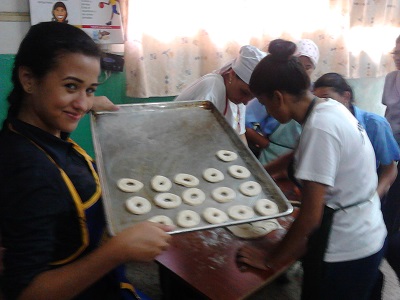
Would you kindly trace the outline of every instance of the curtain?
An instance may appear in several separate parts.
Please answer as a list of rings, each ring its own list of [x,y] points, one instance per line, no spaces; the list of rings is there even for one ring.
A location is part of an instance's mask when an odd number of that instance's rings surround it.
[[[385,75],[395,69],[390,53],[395,45],[395,40],[400,34],[400,0],[301,0],[203,0],[198,2],[183,0],[120,0],[126,30],[125,59],[127,86],[127,96],[140,98],[173,96],[177,95],[189,84],[203,75],[217,69],[236,56],[242,45],[251,44],[265,51],[270,41],[277,38],[283,38],[295,42],[303,38],[310,38],[318,45],[320,52],[319,62],[313,75],[314,79],[327,72],[337,72],[348,78],[376,77]]]

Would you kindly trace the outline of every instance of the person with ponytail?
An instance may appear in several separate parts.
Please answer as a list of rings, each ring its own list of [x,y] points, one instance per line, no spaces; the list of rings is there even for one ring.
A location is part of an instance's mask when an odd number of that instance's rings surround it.
[[[292,42],[287,41],[272,51],[257,65],[252,74],[249,85],[252,92],[266,108],[269,113],[281,123],[286,123],[295,119],[302,127],[302,132],[293,156],[293,178],[301,188],[301,204],[298,215],[285,236],[274,251],[267,253],[264,249],[246,245],[239,249],[237,258],[238,262],[262,269],[268,269],[292,259],[301,259],[304,271],[302,289],[302,300],[356,299],[360,300],[369,299],[373,287],[378,279],[378,269],[384,253],[386,234],[386,230],[380,207],[380,200],[376,191],[377,185],[377,177],[374,150],[365,131],[348,109],[338,102],[331,99],[321,99],[313,95],[310,89],[310,79],[299,60],[294,55],[296,47]],[[280,168],[289,167],[291,160],[280,160]]]
[[[112,237],[107,232],[99,179],[93,159],[68,136],[75,130],[81,118],[93,108],[100,69],[101,51],[89,36],[79,28],[60,22],[44,22],[32,26],[24,38],[16,55],[12,75],[13,89],[8,98],[9,108],[7,117],[0,132],[0,233],[2,246],[5,250],[2,260],[4,272],[0,281],[2,291],[7,300],[20,299],[138,299],[138,293],[125,277],[123,264],[133,261],[151,261],[169,246],[171,227],[146,221],[126,228]],[[109,105],[106,98],[101,98],[101,107]]]

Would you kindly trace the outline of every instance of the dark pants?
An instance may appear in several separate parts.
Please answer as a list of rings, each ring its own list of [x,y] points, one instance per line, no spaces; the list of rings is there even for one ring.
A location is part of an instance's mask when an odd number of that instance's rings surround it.
[[[321,292],[321,299],[328,300],[365,300],[369,299],[373,289],[379,279],[379,266],[384,254],[384,246],[379,252],[366,258],[350,261],[334,263],[324,263],[324,273]]]
[[[384,219],[388,232],[388,237],[387,239],[388,243],[387,250],[385,256],[386,259],[397,275],[397,276],[400,281],[400,213],[400,163],[397,167],[399,174],[389,190],[387,194],[382,200],[382,211]]]
[[[388,247],[386,252],[385,257],[387,261],[396,273],[398,280],[400,280],[400,231],[397,232],[389,235],[388,238]]]
[[[308,249],[306,254],[302,259],[304,273],[303,278],[301,299],[304,300],[368,300],[372,295],[376,293],[380,296],[383,282],[383,277],[379,270],[380,264],[386,249],[386,242],[380,251],[368,257],[356,260],[340,262],[330,263],[323,261],[328,243],[332,223],[335,212],[332,208],[325,206],[320,227],[310,237],[308,243]]]

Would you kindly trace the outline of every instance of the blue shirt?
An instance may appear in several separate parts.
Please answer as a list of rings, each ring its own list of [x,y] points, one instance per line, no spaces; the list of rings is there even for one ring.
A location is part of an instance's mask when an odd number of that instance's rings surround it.
[[[380,164],[384,165],[388,165],[392,163],[392,161],[400,161],[400,150],[398,144],[394,138],[392,130],[387,120],[383,117],[374,113],[364,111],[353,105],[352,107],[354,115],[359,122],[365,129],[370,140],[373,146],[375,152],[377,168],[378,168]]]
[[[276,119],[269,115],[264,106],[259,102],[257,98],[253,98],[246,106],[246,110],[245,123],[246,128],[251,128],[255,129],[258,124],[260,132],[265,136],[267,136],[274,132],[274,131],[280,124]]]

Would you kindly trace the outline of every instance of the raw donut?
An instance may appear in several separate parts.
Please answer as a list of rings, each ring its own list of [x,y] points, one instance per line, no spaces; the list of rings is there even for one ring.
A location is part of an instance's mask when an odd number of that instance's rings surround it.
[[[249,170],[246,168],[242,166],[237,165],[233,165],[228,168],[228,170],[229,174],[233,177],[238,179],[242,179],[250,177],[251,174]]]
[[[149,219],[149,221],[162,224],[169,225],[174,225],[173,221],[168,217],[164,215],[156,215]]]
[[[243,220],[251,218],[254,216],[254,212],[252,208],[248,206],[242,205],[237,205],[229,207],[228,212],[229,216],[234,219],[237,220]]]
[[[182,194],[182,198],[184,202],[190,205],[198,205],[202,203],[203,203],[206,198],[206,197],[205,193],[201,190],[197,188],[188,188],[190,189],[186,189]]]
[[[144,186],[143,183],[137,180],[130,178],[122,178],[118,180],[117,184],[119,188],[120,189],[125,192],[136,192],[140,190]]]
[[[144,214],[148,213],[151,209],[151,203],[146,199],[142,197],[136,196],[135,196],[126,200],[126,207],[128,211],[134,214]]]
[[[242,224],[233,226],[228,226],[227,228],[236,236],[246,239],[258,238],[264,236],[274,230],[282,228],[282,226],[275,220],[277,219],[270,219],[272,220],[267,220],[250,223],[246,224]]]
[[[262,191],[260,184],[254,181],[249,181],[242,183],[239,188],[240,192],[245,195],[248,196],[255,196],[261,193],[261,189]]]
[[[168,209],[178,207],[182,202],[181,197],[180,197],[177,195],[170,193],[159,193],[161,194],[157,194],[154,199],[155,203],[160,207]]]
[[[157,175],[153,177],[151,181],[151,185],[154,190],[158,192],[166,192],[170,190],[172,186],[172,183],[167,177],[159,175]]]
[[[221,187],[217,188],[212,191],[212,198],[218,202],[223,203],[231,201],[234,199],[235,199],[236,195],[235,191],[233,189],[226,187]]]
[[[216,208],[211,207],[207,207],[203,212],[203,216],[205,220],[209,223],[213,224],[217,224],[226,222],[228,219],[228,217],[226,213]]]
[[[214,183],[224,180],[224,174],[220,171],[214,168],[209,168],[203,171],[203,178],[208,181]]]
[[[256,211],[260,214],[266,216],[273,215],[279,213],[279,209],[276,203],[268,199],[260,199],[256,202],[255,207]]]
[[[194,176],[189,174],[180,173],[175,176],[174,181],[177,184],[182,185],[188,187],[194,187],[198,185],[199,184],[199,180]]]
[[[187,227],[192,227],[198,225],[200,222],[200,216],[195,211],[189,210],[183,210],[179,212],[177,216],[177,224],[182,227],[189,228]]]
[[[228,162],[236,160],[238,156],[235,152],[230,151],[226,150],[219,150],[217,153],[217,157],[223,161]]]

